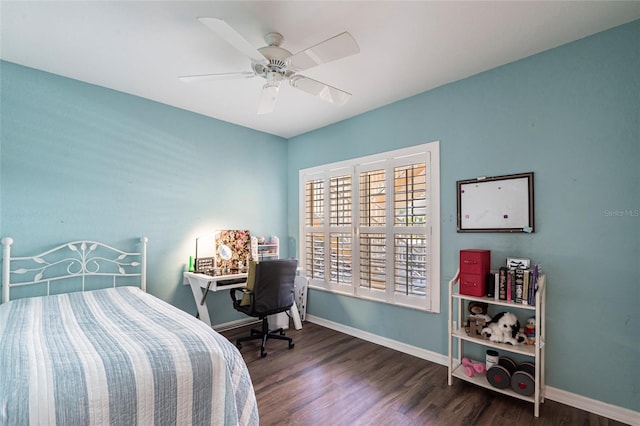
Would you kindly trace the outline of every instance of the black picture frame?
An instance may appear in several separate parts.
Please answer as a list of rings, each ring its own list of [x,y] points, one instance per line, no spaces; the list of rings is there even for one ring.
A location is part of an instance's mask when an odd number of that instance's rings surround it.
[[[482,177],[456,181],[457,199],[457,233],[471,232],[530,233],[535,232],[534,207],[534,172],[523,173],[490,177]]]

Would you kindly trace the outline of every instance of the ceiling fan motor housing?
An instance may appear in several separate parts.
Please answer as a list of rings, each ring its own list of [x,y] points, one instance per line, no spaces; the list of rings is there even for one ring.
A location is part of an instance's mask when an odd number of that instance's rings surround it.
[[[268,60],[268,63],[252,61],[252,69],[259,75],[264,77],[269,73],[277,73],[283,76],[293,73],[288,68],[292,54],[290,51],[280,47],[280,44],[284,41],[284,37],[279,33],[275,32],[271,32],[265,35],[265,40],[268,45],[257,50]]]

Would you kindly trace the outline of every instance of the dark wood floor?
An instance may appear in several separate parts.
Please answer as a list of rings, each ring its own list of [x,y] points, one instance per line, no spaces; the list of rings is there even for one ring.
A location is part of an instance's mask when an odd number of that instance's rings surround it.
[[[295,347],[289,350],[286,342],[274,340],[267,343],[267,357],[260,359],[259,340],[244,343],[241,351],[250,371],[258,402],[261,425],[309,425],[336,426],[373,425],[377,426],[470,425],[512,426],[517,425],[623,425],[618,422],[546,399],[541,406],[540,418],[533,417],[533,404],[475,386],[456,379],[451,387],[447,385],[447,368],[443,366],[310,323],[305,323],[301,330],[288,329],[286,334],[294,338]],[[248,326],[221,333],[231,340],[248,334]]]

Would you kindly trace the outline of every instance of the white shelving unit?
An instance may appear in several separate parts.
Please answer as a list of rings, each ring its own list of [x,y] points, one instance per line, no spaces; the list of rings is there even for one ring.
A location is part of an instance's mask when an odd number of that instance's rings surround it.
[[[534,306],[519,304],[487,297],[476,297],[459,294],[459,280],[460,270],[449,283],[449,304],[448,333],[449,338],[448,365],[448,385],[452,386],[454,377],[497,392],[534,403],[534,417],[539,417],[540,404],[544,402],[545,378],[545,366],[544,362],[545,354],[544,341],[545,335],[545,307],[546,277],[543,273],[538,280],[538,289],[536,293]],[[491,385],[484,374],[477,374],[472,377],[466,376],[461,361],[464,356],[464,342],[471,342],[489,348],[494,348],[501,354],[507,353],[518,354],[530,357],[535,366],[535,393],[531,396],[521,395],[510,388],[500,389]],[[534,345],[513,345],[493,342],[480,338],[467,335],[464,329],[465,302],[471,301],[483,302],[495,306],[505,307],[505,311],[513,312],[521,318],[517,311],[521,310],[530,311],[535,314],[536,328],[536,339]],[[454,353],[454,342],[457,342],[457,353]],[[454,318],[454,305],[457,309],[457,314]]]
[[[260,261],[266,260],[270,260],[279,259],[279,238],[275,236],[270,237],[269,241],[265,241],[262,245],[258,243],[258,238],[252,235],[251,240],[251,247],[252,259]]]

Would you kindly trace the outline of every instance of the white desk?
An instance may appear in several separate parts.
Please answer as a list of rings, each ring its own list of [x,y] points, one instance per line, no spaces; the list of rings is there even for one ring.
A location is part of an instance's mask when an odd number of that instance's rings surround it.
[[[227,275],[213,276],[198,273],[188,272],[184,272],[183,285],[190,285],[198,311],[198,318],[210,326],[212,326],[211,318],[206,303],[206,297],[209,291],[217,292],[215,291],[226,290],[236,288],[242,288],[246,286],[247,273],[243,273]],[[301,328],[301,322],[295,301],[290,310],[296,330]],[[230,284],[223,283],[230,280],[242,280],[241,282]]]
[[[210,326],[212,325],[211,320],[206,303],[205,303],[208,291],[214,291],[245,287],[246,281],[247,273],[243,273],[228,275],[212,276],[199,273],[188,272],[184,272],[183,285],[190,285],[196,304],[198,311],[197,317],[206,323]],[[220,284],[228,280],[242,280],[241,282],[232,284]]]

